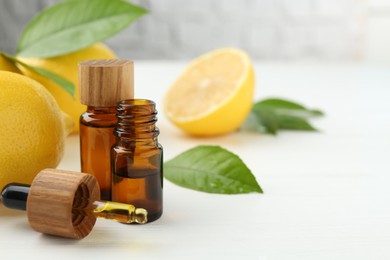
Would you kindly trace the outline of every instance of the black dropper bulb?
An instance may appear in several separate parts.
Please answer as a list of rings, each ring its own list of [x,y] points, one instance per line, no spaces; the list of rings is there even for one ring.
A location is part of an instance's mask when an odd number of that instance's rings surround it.
[[[30,188],[30,185],[15,183],[10,183],[4,187],[1,193],[2,198],[2,202],[5,207],[20,210],[26,210],[27,199]]]

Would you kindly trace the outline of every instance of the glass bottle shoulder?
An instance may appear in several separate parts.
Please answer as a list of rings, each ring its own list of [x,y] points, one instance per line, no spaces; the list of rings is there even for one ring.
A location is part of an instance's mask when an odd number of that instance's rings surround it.
[[[115,107],[99,108],[92,108],[88,107],[87,111],[80,115],[80,124],[85,126],[98,127],[113,127],[116,125],[117,121],[116,115],[116,111]]]

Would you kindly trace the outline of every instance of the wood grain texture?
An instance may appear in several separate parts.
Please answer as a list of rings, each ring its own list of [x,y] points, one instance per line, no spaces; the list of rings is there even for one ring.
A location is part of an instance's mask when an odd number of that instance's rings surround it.
[[[110,107],[115,106],[121,100],[134,98],[134,66],[133,61],[116,59],[104,59],[100,60],[91,60],[79,63],[79,78],[80,100],[82,104],[95,107]]]
[[[48,234],[65,237],[79,239],[83,238],[90,233],[96,221],[95,216],[83,216],[76,213],[72,213],[73,204],[77,204],[78,207],[86,207],[94,201],[100,199],[100,195],[98,183],[94,177],[90,175],[82,173],[52,169],[45,169],[38,174],[34,180],[31,186],[27,202],[27,214],[30,225],[36,231]],[[88,198],[87,202],[82,205],[82,198]]]

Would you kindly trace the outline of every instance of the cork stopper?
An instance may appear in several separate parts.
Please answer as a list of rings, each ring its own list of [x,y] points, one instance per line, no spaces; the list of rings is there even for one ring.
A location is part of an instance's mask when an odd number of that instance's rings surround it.
[[[31,185],[27,201],[27,214],[30,225],[36,231],[48,234],[65,237],[79,239],[83,238],[90,233],[96,221],[96,217],[81,215],[71,209],[75,208],[85,208],[90,206],[95,201],[100,199],[99,185],[95,177],[91,175],[82,173],[53,169],[45,169],[38,174]]]
[[[134,98],[134,66],[133,61],[116,59],[104,59],[100,60],[90,60],[79,63],[79,78],[80,100],[82,104],[97,107],[110,107],[115,106],[121,100]]]

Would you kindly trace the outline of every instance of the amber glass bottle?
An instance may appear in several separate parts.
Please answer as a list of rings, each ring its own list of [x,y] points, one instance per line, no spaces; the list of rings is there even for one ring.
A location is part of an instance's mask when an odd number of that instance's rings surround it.
[[[110,154],[111,148],[115,142],[115,137],[113,133],[117,121],[116,114],[116,106],[119,101],[125,99],[133,98],[133,62],[125,60],[91,60],[79,64],[79,79],[80,97],[81,103],[87,105],[87,111],[80,116],[80,145],[81,171],[87,173],[94,175],[97,179],[101,190],[101,198],[104,200],[111,200],[111,177]]]
[[[159,131],[155,124],[157,120],[156,116],[155,103],[149,100],[134,99],[121,101],[118,105],[117,110],[118,123],[115,129],[116,142],[111,151],[112,179],[112,200],[124,203],[130,203],[138,207],[145,208],[148,212],[148,221],[150,222],[159,218],[162,214],[163,164],[162,147],[158,142],[157,138]]]
[[[110,153],[111,147],[115,142],[115,137],[113,134],[114,127],[117,121],[116,116],[116,111],[115,107],[92,107],[88,106],[86,112],[81,115],[80,120],[80,141],[81,163],[81,171],[87,173],[93,174],[97,178],[100,188],[101,198],[105,200],[110,200],[111,194],[111,180]]]

